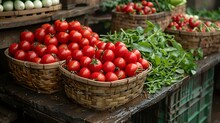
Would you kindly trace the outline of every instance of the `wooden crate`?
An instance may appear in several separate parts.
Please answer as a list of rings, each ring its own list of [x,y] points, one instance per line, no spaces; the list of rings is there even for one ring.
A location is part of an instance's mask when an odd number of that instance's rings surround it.
[[[101,0],[62,0],[61,2],[63,7],[61,8],[66,9],[72,9],[76,7],[77,6],[94,6],[99,5]]]
[[[57,11],[58,10],[62,9],[62,4],[60,4],[46,8],[42,8],[29,10],[13,11],[8,11],[0,12],[0,21],[5,21],[9,19],[14,19],[23,18],[27,19],[29,18],[33,18],[38,17],[36,18],[43,17],[51,16],[53,12]]]

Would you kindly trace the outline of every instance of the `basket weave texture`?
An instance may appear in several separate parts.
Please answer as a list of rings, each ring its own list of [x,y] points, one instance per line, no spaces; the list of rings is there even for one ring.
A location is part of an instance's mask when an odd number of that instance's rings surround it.
[[[63,76],[65,92],[67,96],[68,97],[72,100],[77,102],[83,106],[91,109],[103,111],[104,110],[112,110],[130,101],[140,95],[143,89],[144,84],[148,72],[151,68],[151,66],[146,70],[141,73],[140,73],[134,77],[132,77],[112,82],[102,82],[96,81],[89,79],[84,78],[72,73],[67,70],[61,65],[60,64],[59,68]]]
[[[173,16],[181,14],[185,14],[186,12],[186,4],[184,4],[182,5],[176,6],[171,12],[172,17]]]
[[[170,34],[175,36],[175,40],[179,42],[183,47],[185,49],[196,49],[201,48],[203,51],[204,56],[211,55],[209,54],[215,53],[220,51],[220,32],[190,32],[175,30],[166,30],[166,33]]]
[[[146,22],[147,20],[157,24],[163,29],[161,30],[165,30],[165,29],[168,25],[171,19],[171,13],[169,12],[163,12],[147,15],[139,15],[125,14],[127,13],[113,11],[112,13],[111,30],[112,32],[116,31],[120,31],[121,27],[123,29],[134,29],[140,26],[144,28],[148,27]]]
[[[9,57],[8,49],[6,49],[5,52],[5,54],[7,58],[11,72],[11,73],[17,81],[15,82],[22,86],[29,89],[37,92],[40,93],[50,94],[58,91],[62,89],[61,80],[59,70],[58,68],[59,66],[62,62],[57,62],[49,64],[38,64],[26,61],[23,61],[15,59],[10,56]]]

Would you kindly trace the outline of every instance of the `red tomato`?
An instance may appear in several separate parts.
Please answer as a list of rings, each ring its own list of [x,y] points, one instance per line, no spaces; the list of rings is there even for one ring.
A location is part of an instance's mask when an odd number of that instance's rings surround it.
[[[139,60],[141,58],[141,54],[139,50],[134,49],[134,50],[131,51],[137,56],[137,60]]]
[[[89,46],[89,40],[86,38],[82,38],[80,42],[79,43],[80,48],[83,48],[85,46]]]
[[[47,46],[47,48],[46,53],[49,54],[57,54],[58,52],[58,48],[53,44],[51,44]]]
[[[147,6],[147,3],[149,3],[145,0],[143,0],[142,3],[143,6]]]
[[[126,64],[126,62],[124,58],[120,57],[119,57],[115,59],[114,62],[115,66],[121,70],[125,68]]]
[[[70,71],[76,71],[80,70],[80,63],[78,61],[74,60],[73,60],[67,64],[67,69]]]
[[[99,59],[100,60],[101,60],[103,52],[105,51],[101,49],[100,49],[96,51],[95,54],[95,58]]]
[[[61,44],[58,46],[58,50],[64,49],[68,49],[68,45],[66,44]]]
[[[105,79],[105,75],[100,72],[93,72],[90,77],[90,79],[97,81],[103,81],[104,83]]]
[[[58,57],[60,60],[64,60],[69,56],[71,56],[71,51],[68,49],[62,49],[58,50],[58,54],[57,52]]]
[[[152,2],[147,2],[147,6],[149,7],[153,7],[154,6]]]
[[[132,76],[136,75],[138,68],[138,66],[134,63],[129,63],[125,68],[125,72],[127,76],[132,77]]]
[[[69,35],[69,38],[71,42],[74,42],[79,43],[82,39],[82,34],[80,32],[73,30],[72,30]]]
[[[137,67],[138,65],[138,71],[137,69],[136,73],[140,73],[144,70],[142,65],[140,64],[142,63],[136,62]]]
[[[11,56],[15,56],[14,55],[19,48],[19,44],[17,43],[12,43],[9,47],[9,53]]]
[[[74,50],[72,53],[72,58],[78,61],[80,61],[81,57],[83,56],[83,52],[80,50]]]
[[[25,40],[29,42],[30,44],[34,42],[34,36],[33,32],[29,31],[26,30],[26,31],[21,32],[20,37],[20,41],[21,41]]]
[[[127,47],[126,47],[122,45],[121,45],[117,47],[116,47],[114,52],[117,58],[118,57],[124,57],[125,55],[128,51]]]
[[[42,25],[41,28],[45,29],[50,26],[52,25],[48,23],[46,23]]]
[[[140,63],[144,69],[147,69],[149,66],[149,62],[146,60],[141,58],[137,61]]]
[[[97,45],[98,49],[103,49],[104,51],[106,43],[104,42],[99,42]]]
[[[126,78],[126,74],[124,70],[117,70],[119,71],[115,71],[115,73],[118,78],[118,79],[122,79]]]
[[[89,40],[90,47],[91,46],[93,46],[94,47],[99,41],[97,38],[93,37]]]
[[[119,12],[121,11],[121,6],[119,5],[116,6],[116,11]]]
[[[102,67],[102,65],[101,61],[95,58],[93,59],[92,60],[92,61],[89,66],[89,69],[93,72],[97,72],[101,71]]]
[[[90,78],[91,74],[90,70],[88,68],[84,67],[82,68],[81,68],[78,74],[80,76],[86,78]]]
[[[74,42],[72,42],[68,44],[68,48],[71,52],[75,50],[78,50],[79,48],[79,47],[78,43]]]
[[[65,32],[60,32],[56,35],[58,42],[62,43],[60,44],[64,43],[62,44],[67,44],[69,41],[69,34]]]
[[[106,61],[102,66],[102,70],[107,73],[108,72],[114,72],[115,71],[115,67],[114,63],[113,63],[110,61]]]
[[[73,21],[71,22],[70,22],[68,27],[69,31],[76,30],[78,31],[81,30],[81,25],[79,21]]]
[[[33,62],[35,57],[36,59],[38,56],[36,52],[32,51],[28,51],[26,54],[26,61],[30,61]]]
[[[56,20],[54,24],[55,30],[59,32],[66,32],[68,29],[68,22],[64,20]]]
[[[23,62],[26,58],[26,53],[22,50],[17,50],[15,53],[14,58],[19,60],[23,60]]]
[[[119,41],[115,43],[115,47],[117,47],[121,45],[126,46],[123,42],[119,42]]]
[[[37,57],[35,58],[34,58],[32,62],[39,64],[41,62],[41,58]]]
[[[137,58],[136,54],[132,52],[129,52],[125,54],[124,58],[127,64],[130,63],[136,63],[137,59]]]
[[[42,57],[41,62],[42,64],[46,64],[53,63],[56,61],[54,57],[50,54],[46,54]]]
[[[80,65],[83,67],[89,67],[90,62],[91,64],[92,59],[90,57],[86,56],[82,56],[80,59]]]
[[[35,51],[36,47],[40,44],[39,42],[35,42],[31,44],[31,50],[34,51]]]
[[[92,32],[90,38],[87,39],[91,40],[92,37],[93,39],[93,37],[97,39],[98,40],[99,40],[99,36],[96,32]]]
[[[151,8],[152,13],[155,13],[156,12],[156,8]]]
[[[109,43],[106,43],[105,48],[106,49],[104,50],[109,49],[113,51],[115,50],[115,46],[112,42],[107,42]]]
[[[40,57],[41,57],[46,54],[47,48],[48,47],[42,44],[40,44],[36,46],[35,51],[38,55]]]
[[[102,56],[102,60],[103,62],[108,61],[113,61],[115,59],[115,55],[113,51],[111,50],[105,50]]]
[[[128,4],[125,10],[126,13],[130,13],[134,12],[134,10],[133,6],[129,5]]]
[[[91,31],[87,30],[89,29],[84,27],[80,30],[80,32],[84,38],[85,38],[89,39],[91,35]]]
[[[113,72],[109,72],[105,74],[105,77],[106,81],[113,81],[118,80],[118,79],[117,75]]]
[[[56,37],[53,35],[47,34],[44,39],[44,44],[48,46],[48,45],[52,44],[56,46],[58,45],[58,41]]]
[[[35,38],[38,42],[43,43],[44,39],[46,34],[45,29],[41,28],[39,28],[35,30]]]
[[[20,42],[19,45],[19,49],[20,49],[26,52],[27,50],[28,52],[31,48],[31,45],[28,41],[24,40]]]
[[[66,64],[67,64],[73,60],[72,57],[73,56],[68,56],[66,59]]]
[[[151,8],[147,6],[145,6],[143,10],[145,14],[150,14],[151,10]]]
[[[51,25],[49,26],[45,29],[46,34],[54,34],[52,35],[56,34],[56,30],[55,30],[54,26]]]
[[[90,31],[92,33],[93,32],[91,28],[87,26],[81,26],[81,30],[84,29]]]
[[[82,50],[84,56],[87,56],[91,58],[95,55],[95,49],[91,46],[84,46]]]

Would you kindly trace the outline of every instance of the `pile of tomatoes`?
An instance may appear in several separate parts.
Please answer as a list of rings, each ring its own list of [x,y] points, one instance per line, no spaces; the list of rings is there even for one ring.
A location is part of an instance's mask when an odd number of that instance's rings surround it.
[[[47,23],[42,25],[41,27],[37,29],[33,32],[29,31],[25,31],[21,32],[20,37],[20,42],[11,44],[9,48],[9,55],[15,58],[15,59],[32,62],[40,64],[47,64],[65,60],[66,62],[64,66],[67,70],[76,74],[83,77],[99,81],[112,81],[129,77],[133,76],[141,72],[149,67],[149,62],[141,57],[141,53],[137,50],[129,51],[123,42],[118,42],[114,44],[111,42],[104,42],[99,39],[99,35],[97,33],[93,32],[91,28],[86,26],[81,25],[80,22],[76,21],[68,22],[64,20],[56,20],[53,25]]]
[[[156,8],[154,8],[154,4],[151,2],[147,2],[146,0],[142,0],[142,2],[140,3],[129,2],[129,3],[121,5],[117,5],[116,7],[116,11],[118,12],[122,12],[131,14],[144,15],[152,14],[156,12]]]
[[[179,14],[181,15],[172,16],[172,22],[170,22],[169,26],[168,24],[168,29],[176,30],[180,30],[190,32],[212,32],[219,31],[220,29],[220,24],[219,22],[203,21],[199,19],[199,18],[195,16],[191,16],[183,14]]]

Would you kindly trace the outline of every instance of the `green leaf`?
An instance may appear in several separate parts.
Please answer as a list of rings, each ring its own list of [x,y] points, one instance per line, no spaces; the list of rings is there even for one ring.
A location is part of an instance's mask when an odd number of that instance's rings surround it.
[[[180,74],[184,74],[186,72],[182,69],[177,69],[176,72]]]
[[[138,49],[139,51],[151,53],[153,50],[150,48],[143,45],[136,44],[134,43],[133,45],[134,49]]]

